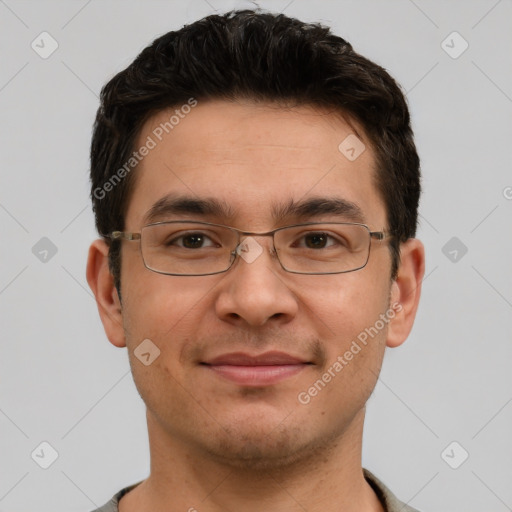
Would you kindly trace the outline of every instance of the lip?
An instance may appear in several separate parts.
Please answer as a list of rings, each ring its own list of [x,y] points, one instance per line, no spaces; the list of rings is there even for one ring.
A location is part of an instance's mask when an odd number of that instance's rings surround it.
[[[298,357],[282,352],[272,351],[257,355],[252,355],[240,352],[234,353],[224,354],[202,363],[205,366],[219,376],[241,385],[253,387],[271,385],[286,379],[302,371],[311,363]]]
[[[205,364],[212,365],[225,365],[248,366],[262,366],[285,365],[303,364],[309,362],[308,361],[286,353],[277,351],[271,351],[256,355],[252,355],[242,352],[228,353],[220,355],[212,359],[205,361]]]

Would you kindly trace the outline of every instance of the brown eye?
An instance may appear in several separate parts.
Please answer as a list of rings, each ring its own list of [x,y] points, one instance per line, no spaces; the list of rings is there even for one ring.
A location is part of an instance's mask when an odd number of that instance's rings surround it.
[[[182,234],[175,234],[167,238],[163,245],[169,249],[176,248],[195,249],[199,249],[216,247],[220,247],[219,243],[214,242],[211,237],[204,233],[200,232],[189,232]]]
[[[305,245],[309,248],[316,249],[323,248],[326,246],[329,236],[324,233],[316,233],[305,236]]]
[[[191,234],[182,237],[182,243],[184,247],[193,249],[202,247],[205,240],[205,237],[201,234]]]

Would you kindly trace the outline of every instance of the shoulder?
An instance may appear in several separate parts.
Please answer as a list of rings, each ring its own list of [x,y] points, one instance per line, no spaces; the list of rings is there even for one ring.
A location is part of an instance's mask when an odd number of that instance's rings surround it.
[[[142,482],[137,483],[124,488],[114,495],[106,504],[99,508],[90,512],[118,512],[119,510],[118,506],[119,502],[122,497]]]
[[[420,512],[401,501],[393,494],[387,486],[368,470],[363,468],[363,472],[366,480],[373,489],[385,507],[386,512]]]

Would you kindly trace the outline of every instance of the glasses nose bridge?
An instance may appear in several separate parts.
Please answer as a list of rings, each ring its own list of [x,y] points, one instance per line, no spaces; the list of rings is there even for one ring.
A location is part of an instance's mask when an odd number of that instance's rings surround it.
[[[268,248],[270,254],[275,254],[277,253],[275,245],[275,234],[279,229],[265,232],[260,232],[244,231],[236,229],[237,237],[237,245],[233,252],[237,253],[240,249],[244,242],[247,238],[251,238],[255,240],[259,244],[258,240],[255,239],[262,237],[271,239],[271,244]]]
[[[271,231],[238,231],[238,241],[240,242],[241,239],[245,237],[252,237],[250,238],[262,237],[266,238],[270,237],[273,247],[275,244],[275,237],[276,231],[280,231],[277,229],[275,229]]]

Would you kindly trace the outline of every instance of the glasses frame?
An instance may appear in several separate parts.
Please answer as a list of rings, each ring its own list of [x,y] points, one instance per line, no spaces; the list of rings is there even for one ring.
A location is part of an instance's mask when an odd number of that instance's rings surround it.
[[[122,240],[133,241],[142,240],[142,235],[144,228],[157,225],[180,223],[178,224],[198,224],[210,226],[226,228],[236,233],[238,238],[236,247],[231,253],[231,261],[229,265],[226,269],[220,271],[198,274],[179,274],[159,271],[147,266],[142,249],[142,242],[139,247],[141,255],[145,268],[153,272],[164,275],[179,276],[201,276],[214,275],[226,272],[232,268],[239,255],[238,251],[242,236],[272,236],[272,249],[282,269],[289,273],[305,275],[329,275],[347,273],[360,270],[366,266],[369,260],[371,251],[371,240],[375,239],[382,242],[394,236],[385,230],[377,231],[371,231],[367,225],[362,223],[344,222],[309,222],[283,226],[267,232],[255,232],[245,231],[222,224],[190,220],[175,220],[171,221],[161,221],[148,224],[142,227],[140,232],[135,232],[121,231],[117,230],[103,236],[112,240]],[[305,226],[324,225],[326,224],[341,225],[360,226],[366,229],[369,235],[368,255],[364,264],[354,269],[335,272],[304,272],[289,270],[284,266],[279,257],[279,253],[275,246],[275,233],[285,229]]]

